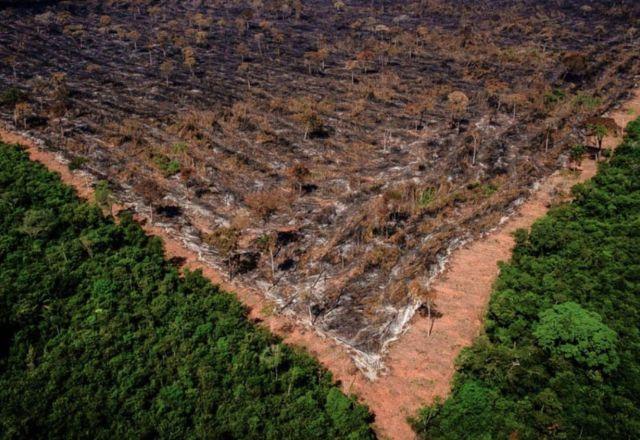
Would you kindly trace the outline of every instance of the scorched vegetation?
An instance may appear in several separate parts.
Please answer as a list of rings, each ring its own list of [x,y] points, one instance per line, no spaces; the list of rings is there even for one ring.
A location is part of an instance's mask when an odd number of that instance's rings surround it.
[[[604,132],[618,130],[607,121],[594,120],[631,86],[639,69],[638,19],[640,7],[636,1],[598,2],[583,0],[544,1],[268,0],[201,1],[91,0],[25,3],[0,9],[0,114],[6,123],[48,141],[82,169],[110,182],[110,189],[123,203],[180,238],[228,276],[260,289],[279,303],[274,313],[290,313],[359,351],[359,360],[374,373],[386,342],[398,334],[417,307],[425,302],[431,277],[440,270],[450,248],[495,226],[535,182],[572,159],[568,152],[578,144],[597,151]]]

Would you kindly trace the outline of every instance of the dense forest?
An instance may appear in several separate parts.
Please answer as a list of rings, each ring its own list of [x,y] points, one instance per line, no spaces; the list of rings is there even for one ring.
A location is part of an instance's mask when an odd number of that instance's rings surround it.
[[[292,349],[247,320],[246,311],[234,297],[215,288],[198,272],[181,273],[164,258],[161,240],[147,236],[128,214],[116,221],[103,215],[99,208],[79,200],[71,188],[62,184],[57,176],[39,164],[29,161],[25,152],[16,147],[0,144],[0,403],[0,438],[167,438],[372,439],[369,410],[344,395],[332,384],[331,376],[306,354]]]
[[[517,244],[511,263],[503,265],[487,313],[485,334],[461,354],[453,391],[449,398],[423,410],[412,423],[423,439],[534,439],[545,438],[568,439],[630,439],[640,437],[640,119],[628,126],[626,139],[610,161],[602,164],[598,174],[591,182],[574,187],[575,202],[555,208],[528,232],[521,230],[516,235]]]

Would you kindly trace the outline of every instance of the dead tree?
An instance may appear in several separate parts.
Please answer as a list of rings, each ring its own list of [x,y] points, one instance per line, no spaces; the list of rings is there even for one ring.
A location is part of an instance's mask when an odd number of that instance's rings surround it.
[[[427,311],[427,316],[430,323],[428,334],[430,336],[433,328],[435,315],[435,302],[437,295],[435,291],[429,288],[426,281],[420,278],[414,278],[408,285],[409,294],[413,297],[422,301],[422,304]]]
[[[271,275],[272,283],[275,283],[275,266],[274,257],[276,245],[276,238],[275,234],[271,233],[265,233],[257,239],[257,243],[260,250],[264,252],[268,253],[270,262]]]
[[[457,131],[460,132],[460,124],[461,120],[467,112],[469,104],[469,99],[466,94],[460,91],[454,91],[447,96],[448,100],[448,104],[451,114],[453,120],[456,125]]]
[[[165,79],[167,87],[169,84],[169,79],[175,67],[175,66],[172,60],[166,59],[160,66],[160,70],[162,75]]]

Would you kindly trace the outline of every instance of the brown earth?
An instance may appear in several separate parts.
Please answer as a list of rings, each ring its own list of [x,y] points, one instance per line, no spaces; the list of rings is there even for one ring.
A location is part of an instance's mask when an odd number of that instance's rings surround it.
[[[162,228],[145,223],[143,227],[148,233],[163,237],[167,257],[181,257],[186,259],[185,268],[199,269],[216,284],[227,290],[235,292],[240,301],[249,306],[249,316],[283,338],[286,343],[305,348],[333,373],[345,392],[354,394],[371,408],[376,417],[375,425],[380,438],[409,439],[415,436],[406,420],[422,406],[447,395],[455,369],[454,361],[462,348],[470,345],[481,330],[484,312],[495,280],[499,272],[497,262],[509,260],[514,243],[512,233],[519,228],[527,228],[547,212],[550,206],[566,197],[571,186],[595,176],[597,165],[594,160],[588,159],[581,163],[581,172],[559,171],[543,181],[529,199],[518,208],[516,213],[491,232],[454,252],[448,263],[446,271],[433,285],[439,317],[434,322],[416,313],[404,335],[391,346],[385,360],[387,373],[373,381],[368,380],[354,365],[347,348],[300,325],[293,318],[278,314],[272,314],[273,304],[258,292],[229,282],[215,269],[201,263],[197,254],[185,248],[181,242],[169,235]],[[64,182],[75,187],[81,197],[89,200],[92,196],[92,179],[85,174],[70,171],[57,154],[41,149],[36,141],[0,127],[0,137],[4,142],[21,144],[26,147],[31,159],[42,163],[51,170],[59,173]],[[610,114],[622,128],[640,113],[640,91],[636,91],[631,100]],[[620,140],[610,136],[605,142],[606,148],[614,148]]]

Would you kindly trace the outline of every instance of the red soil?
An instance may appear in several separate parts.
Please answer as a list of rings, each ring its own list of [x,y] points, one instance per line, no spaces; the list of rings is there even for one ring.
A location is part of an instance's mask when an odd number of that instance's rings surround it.
[[[482,328],[482,320],[498,270],[497,262],[509,260],[514,243],[512,234],[517,228],[529,228],[534,221],[546,213],[558,194],[566,194],[573,184],[587,180],[595,174],[597,167],[593,159],[582,162],[582,172],[578,174],[565,171],[557,172],[542,182],[538,190],[506,221],[498,228],[485,236],[454,252],[447,266],[447,271],[433,284],[438,311],[443,314],[435,323],[429,336],[430,319],[416,314],[405,334],[391,346],[385,360],[389,372],[374,381],[367,380],[353,364],[345,347],[299,324],[290,317],[271,314],[272,304],[257,291],[226,282],[218,271],[201,263],[197,254],[186,249],[181,242],[170,236],[162,229],[146,223],[142,226],[149,233],[159,236],[164,240],[167,257],[182,257],[186,259],[186,267],[193,269],[200,268],[206,276],[226,290],[235,292],[238,298],[250,308],[250,317],[260,319],[266,327],[283,338],[286,343],[305,348],[339,379],[345,392],[356,394],[376,414],[376,428],[380,438],[399,439],[410,439],[415,436],[405,418],[415,414],[420,407],[433,401],[436,396],[447,396],[455,369],[455,360],[462,348],[471,344]],[[80,174],[71,172],[53,153],[41,150],[32,140],[0,128],[0,138],[5,142],[23,144],[27,149],[31,159],[42,163],[50,169],[59,173],[64,182],[75,187],[81,197],[92,198],[91,180]],[[640,90],[632,100],[610,114],[622,128],[640,114]],[[611,138],[606,140],[606,146],[613,149],[619,140]]]

